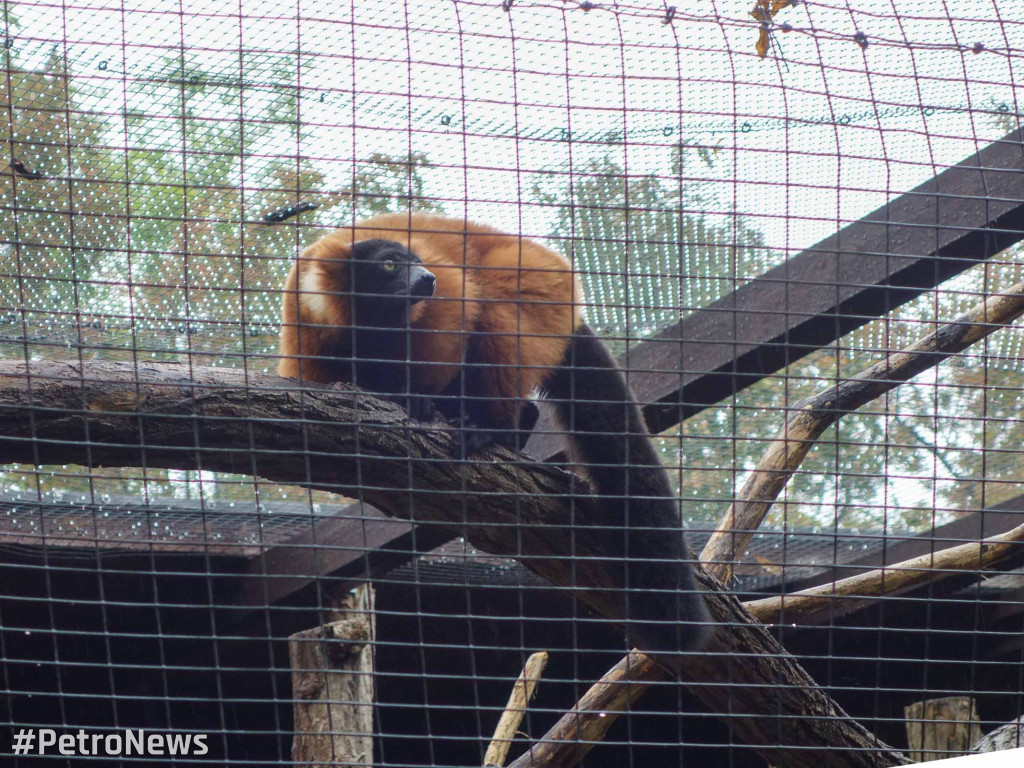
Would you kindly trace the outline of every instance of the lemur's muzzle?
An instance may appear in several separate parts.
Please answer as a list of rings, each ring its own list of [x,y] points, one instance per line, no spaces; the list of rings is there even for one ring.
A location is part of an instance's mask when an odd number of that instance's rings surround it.
[[[420,300],[434,296],[436,284],[436,279],[433,273],[419,265],[414,265],[410,270],[409,276],[410,284],[410,295],[414,301]]]

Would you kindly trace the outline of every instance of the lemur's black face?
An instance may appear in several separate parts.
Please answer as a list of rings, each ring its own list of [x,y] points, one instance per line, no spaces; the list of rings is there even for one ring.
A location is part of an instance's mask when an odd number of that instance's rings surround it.
[[[436,280],[434,274],[422,266],[421,260],[413,252],[396,242],[380,239],[353,242],[349,259],[351,267],[352,291],[357,296],[366,298],[368,303],[381,309],[393,305],[409,306],[434,295]]]

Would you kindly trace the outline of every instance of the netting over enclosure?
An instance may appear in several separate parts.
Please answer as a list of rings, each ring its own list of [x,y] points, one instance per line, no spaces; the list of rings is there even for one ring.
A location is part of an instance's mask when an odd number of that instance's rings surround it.
[[[0,753],[28,765],[45,749],[38,729],[100,737],[69,752],[105,764],[166,763],[168,753],[128,750],[126,729],[191,738],[182,763],[573,766],[591,746],[587,764],[892,765],[968,751],[982,734],[1024,716],[1024,421],[1021,416],[1024,292],[1024,145],[1020,127],[1024,2],[732,1],[699,6],[554,0],[406,0],[402,2],[2,2],[0,130],[6,152],[0,177]],[[480,380],[503,368],[548,368],[523,351],[546,302],[514,308],[465,286],[498,281],[472,265],[473,238],[458,247],[460,323],[439,330],[459,339],[446,387],[415,392],[416,314],[444,299],[441,289],[406,306],[397,358],[382,335],[360,336],[397,371],[384,387],[277,377],[283,303],[309,295],[320,310],[295,322],[326,334],[343,325],[318,301],[355,301],[356,288],[284,281],[301,251],[322,236],[378,215],[413,210],[509,232],[518,271],[530,242],[564,255],[576,273],[584,319],[615,357],[639,403],[698,559],[746,609],[702,576],[715,633],[703,651],[631,656],[623,631],[637,582],[622,557],[646,560],[645,574],[670,567],[604,514],[573,470],[622,475],[628,511],[652,495],[632,447],[622,467],[564,451],[564,430],[545,403],[526,448],[466,449],[477,416],[444,411],[445,396],[469,412]],[[495,366],[476,314],[511,313],[515,353]],[[513,706],[507,699],[529,656],[547,652],[535,698]],[[438,395],[440,413],[430,422],[408,395]],[[608,446],[628,443],[613,419],[599,433]],[[573,330],[545,328],[534,336],[556,345]],[[496,735],[499,719],[519,708],[526,716]],[[433,233],[409,224],[412,252]],[[589,371],[569,388],[600,387]],[[367,327],[351,309],[352,339]]]

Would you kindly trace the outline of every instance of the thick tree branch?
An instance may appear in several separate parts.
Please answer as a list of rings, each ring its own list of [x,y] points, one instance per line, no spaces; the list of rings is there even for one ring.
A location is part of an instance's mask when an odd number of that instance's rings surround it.
[[[0,462],[75,463],[93,466],[140,466],[242,472],[281,482],[355,495],[391,515],[422,522],[457,526],[473,545],[487,552],[513,557],[555,585],[570,588],[592,610],[614,623],[624,616],[619,570],[607,556],[600,532],[585,525],[595,515],[587,497],[576,495],[581,483],[567,472],[498,449],[471,463],[452,460],[458,441],[442,426],[411,422],[401,409],[350,389],[300,388],[292,381],[235,370],[162,365],[0,361]],[[902,764],[903,756],[877,740],[842,711],[758,621],[715,581],[701,572],[711,614],[719,627],[705,656],[661,659],[676,670],[711,710],[728,714],[735,733],[780,765],[821,768],[821,748],[849,767]]]
[[[413,422],[400,407],[345,386],[315,386],[273,376],[250,375],[241,370],[155,364],[0,361],[0,464],[15,462],[208,470],[255,475],[273,481],[346,494],[403,520],[459,527],[482,550],[520,558],[527,567],[556,584],[587,588],[584,599],[595,611],[617,622],[625,614],[598,534],[573,529],[572,519],[594,519],[584,484],[566,471],[496,448],[473,463],[454,460],[459,445],[452,426]],[[570,563],[565,557],[576,552],[571,540],[579,542],[579,555],[596,554]],[[572,513],[565,512],[571,496]]]
[[[810,617],[825,609],[840,615],[860,608],[884,596],[897,594],[967,571],[983,570],[1022,552],[1024,539],[1024,524],[1005,533],[924,555],[832,583],[790,594],[748,602],[743,605],[758,621],[768,624]],[[579,762],[605,735],[618,716],[643,694],[647,687],[664,678],[664,670],[649,657],[637,650],[625,657],[588,690],[573,709],[560,719],[536,745],[509,767],[522,768],[526,766],[572,766]]]
[[[711,711],[728,714],[727,723],[738,738],[751,745],[770,763],[795,768],[849,767],[854,768],[876,768],[910,763],[901,753],[879,740],[852,718],[803,669],[765,627],[716,580],[701,569],[697,573],[717,629],[703,654],[672,660],[660,659]],[[639,651],[634,651],[614,667],[526,753],[510,764],[509,768],[562,768],[576,764],[608,731],[606,721],[613,720],[649,686],[664,677],[664,670]]]
[[[897,594],[967,571],[982,570],[1021,552],[1024,539],[1024,524],[1004,533],[921,556],[835,582],[794,593],[748,602],[743,605],[758,621],[768,624],[810,617],[821,611],[828,610],[837,615],[851,612],[884,596]],[[522,768],[526,766],[572,766],[579,762],[605,735],[618,716],[643,694],[647,687],[664,678],[664,670],[647,655],[636,650],[625,657],[588,690],[573,709],[560,719],[552,729],[509,768]]]

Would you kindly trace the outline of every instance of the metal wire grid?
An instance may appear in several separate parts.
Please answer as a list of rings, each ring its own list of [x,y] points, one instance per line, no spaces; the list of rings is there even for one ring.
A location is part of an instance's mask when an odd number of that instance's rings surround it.
[[[694,11],[661,4],[423,2],[400,4],[316,4],[272,9],[249,3],[102,5],[5,2],[4,129],[9,150],[0,274],[0,357],[16,360],[174,362],[268,372],[273,369],[282,279],[298,249],[332,228],[381,210],[428,209],[481,220],[548,242],[571,257],[585,284],[588,320],[622,353],[696,309],[735,316],[734,292],[1018,127],[1016,75],[1024,30],[1012,3],[954,9],[927,4],[809,3],[783,9],[762,27],[743,3]],[[426,529],[388,531],[335,495],[211,471],[33,465],[6,467],[0,531],[5,575],[0,614],[5,718],[11,727],[160,728],[211,733],[212,760],[255,764],[289,759],[293,697],[284,639],[323,621],[340,592],[368,577],[377,587],[375,762],[382,765],[476,765],[526,653],[549,649],[553,660],[522,728],[534,741],[625,650],[618,635],[559,590],[518,567]],[[788,592],[832,569],[841,577],[975,510],[995,510],[973,534],[956,528],[932,548],[974,540],[1019,510],[1019,331],[1009,328],[841,422],[803,465],[746,556],[734,588],[742,595]],[[994,578],[972,576],[776,632],[821,685],[882,740],[903,747],[904,704],[938,695],[974,695],[987,729],[1022,713],[1020,574]],[[827,342],[812,345],[793,332],[762,348],[785,359],[751,385],[735,377],[659,438],[699,546],[794,402],[864,368],[1020,277],[1020,257],[1013,248],[950,277],[936,262],[932,290],[884,293],[879,306],[821,317],[787,305],[787,322],[816,320]],[[662,683],[636,705],[594,753],[595,763],[697,760],[762,765],[757,747],[731,738],[725,724],[744,715],[740,689],[730,713],[711,713],[675,684]],[[701,375],[686,353],[703,342],[685,337],[662,342],[680,349],[683,367],[633,367],[629,374]],[[925,241],[959,226],[936,221],[916,224]],[[794,296],[809,280],[796,271],[775,280]],[[986,220],[990,239],[1013,238],[1012,227]],[[906,255],[895,241],[874,256],[897,262]],[[862,287],[854,274],[834,283],[835,292]],[[755,42],[766,33],[770,56],[760,58]]]

